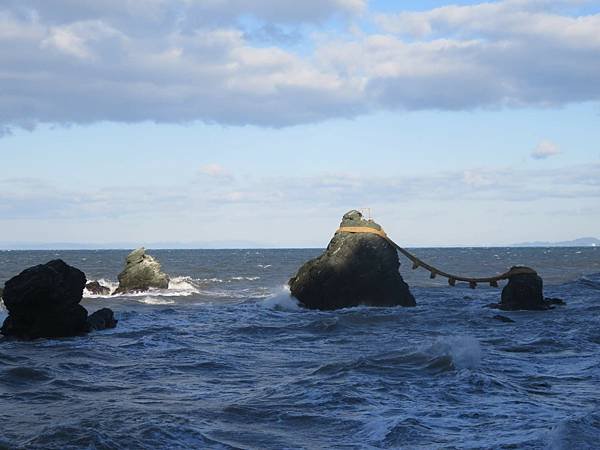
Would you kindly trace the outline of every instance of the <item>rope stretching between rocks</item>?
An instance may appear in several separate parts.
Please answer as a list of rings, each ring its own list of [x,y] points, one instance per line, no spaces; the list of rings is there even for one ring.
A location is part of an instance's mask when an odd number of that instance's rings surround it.
[[[470,287],[474,289],[478,283],[488,283],[493,287],[498,287],[498,281],[507,279],[514,275],[536,273],[533,269],[522,267],[513,268],[502,274],[490,277],[468,277],[450,274],[439,269],[431,265],[426,263],[391,240],[383,230],[367,227],[341,227],[335,232],[361,233],[374,234],[380,236],[386,240],[401,253],[413,262],[413,270],[421,267],[429,271],[432,279],[439,275],[448,279],[448,284],[454,287],[457,281],[468,282]]]

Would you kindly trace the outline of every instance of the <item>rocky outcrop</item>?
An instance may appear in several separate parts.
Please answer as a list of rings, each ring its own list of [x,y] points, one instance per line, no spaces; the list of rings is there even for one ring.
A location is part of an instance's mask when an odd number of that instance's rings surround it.
[[[167,289],[169,284],[169,277],[161,271],[160,263],[153,257],[145,254],[145,249],[142,247],[130,253],[127,258],[125,269],[118,275],[119,285],[114,294],[133,292],[141,292],[146,291],[151,288]]]
[[[115,328],[118,321],[114,317],[113,311],[107,308],[102,308],[89,316],[87,320],[89,330],[103,330],[109,328]]]
[[[111,291],[110,288],[102,285],[97,281],[93,281],[86,284],[85,288],[90,294],[95,295],[110,295]]]
[[[3,335],[23,338],[56,337],[77,335],[87,331],[87,311],[79,304],[86,281],[85,275],[79,270],[66,264],[61,260],[55,260],[48,263],[32,267],[6,282],[3,300],[9,314],[0,330]]]
[[[564,301],[557,299],[545,299],[543,292],[543,280],[534,269],[522,266],[516,266],[511,268],[510,272],[515,272],[509,278],[507,285],[503,289],[501,295],[501,302],[497,304],[491,304],[490,307],[497,308],[503,310],[545,310],[552,309],[553,305],[564,304]]]
[[[384,238],[375,234],[338,231],[331,240],[325,252],[320,256],[304,264],[289,282],[291,293],[305,308],[330,310],[361,305],[376,306],[415,306],[416,302],[407,285],[402,278],[399,272],[400,263],[396,249]],[[364,219],[359,211],[351,211],[343,216],[341,227],[369,227],[381,231],[381,226],[372,221]]]
[[[80,303],[86,282],[84,273],[60,260],[54,260],[45,264],[32,267],[27,269],[5,283],[3,301],[9,313],[0,330],[3,335],[22,339],[53,338],[79,335],[89,331],[88,312]]]

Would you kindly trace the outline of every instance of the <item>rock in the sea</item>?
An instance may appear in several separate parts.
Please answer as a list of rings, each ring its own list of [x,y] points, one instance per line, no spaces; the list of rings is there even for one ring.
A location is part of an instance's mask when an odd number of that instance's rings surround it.
[[[97,281],[93,281],[86,284],[85,288],[90,294],[95,295],[110,295],[111,291],[110,288],[102,285]]]
[[[545,299],[543,293],[543,281],[536,271],[530,268],[521,266],[516,266],[511,268],[511,272],[515,273],[509,277],[508,283],[503,289],[501,295],[501,302],[497,304],[491,304],[490,307],[497,308],[503,310],[545,310],[552,309],[554,304],[560,304],[553,299]]]
[[[87,320],[89,328],[89,330],[103,330],[109,328],[115,328],[118,321],[114,318],[114,314],[112,310],[107,308],[103,308],[95,312],[90,315]]]
[[[0,288],[0,299],[4,298],[3,297],[3,288]]]
[[[145,249],[142,247],[130,253],[127,257],[125,269],[118,275],[119,285],[114,294],[145,291],[151,288],[167,289],[170,281],[168,275],[162,272],[160,264],[156,259],[149,255],[145,255]]]
[[[68,265],[61,260],[53,260],[46,264],[32,267],[6,282],[3,297],[4,303],[9,313],[0,330],[3,335],[29,339],[44,337],[58,337],[78,335],[87,331],[87,311],[79,303],[81,299],[86,280],[84,273],[77,269]]]
[[[325,252],[317,258],[306,262],[289,282],[291,293],[305,308],[328,310],[362,305],[375,306],[415,306],[416,302],[407,285],[402,278],[399,272],[400,263],[396,249],[384,238],[375,234],[338,231],[331,240]],[[363,219],[361,212],[351,211],[343,216],[340,227],[368,227],[381,231],[381,226],[370,220]]]

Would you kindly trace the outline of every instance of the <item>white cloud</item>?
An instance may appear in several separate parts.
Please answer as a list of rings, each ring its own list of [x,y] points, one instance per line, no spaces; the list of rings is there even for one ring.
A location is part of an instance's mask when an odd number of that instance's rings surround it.
[[[231,179],[232,175],[221,165],[214,163],[201,166],[199,170],[202,175],[204,175],[215,178],[222,178]]]
[[[553,156],[557,155],[561,153],[560,149],[558,145],[548,140],[544,140],[539,143],[535,148],[531,154],[531,157],[538,160],[542,159],[546,159]]]
[[[194,121],[238,125],[252,124],[277,127],[359,115],[383,109],[464,109],[533,106],[548,107],[600,99],[600,14],[570,15],[551,6],[572,4],[564,1],[508,0],[461,7],[454,6],[413,13],[378,15],[376,19],[382,30],[349,34],[322,24],[335,14],[351,17],[365,10],[365,0],[313,0],[293,3],[270,0],[143,0],[75,1],[7,0],[0,7],[0,133],[6,133],[12,127],[33,127],[36,123],[81,124],[103,121],[131,122],[148,121],[177,123]],[[256,31],[243,28],[239,19],[250,14],[260,22]],[[285,46],[286,35],[303,42],[296,53]],[[275,22],[285,28],[268,27]]]

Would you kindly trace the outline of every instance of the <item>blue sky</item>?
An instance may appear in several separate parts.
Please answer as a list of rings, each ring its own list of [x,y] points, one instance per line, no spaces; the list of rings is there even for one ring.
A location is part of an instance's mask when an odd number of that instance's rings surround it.
[[[193,2],[156,0],[55,2],[7,1],[0,9],[0,57],[4,62],[0,77],[0,244],[12,248],[24,242],[71,242],[134,245],[172,242],[233,247],[241,241],[270,246],[325,246],[345,210],[367,206],[397,242],[409,245],[495,245],[534,240],[560,240],[600,235],[600,83],[600,4],[594,1],[512,0],[493,2],[402,2],[351,0],[280,2],[272,0]]]

